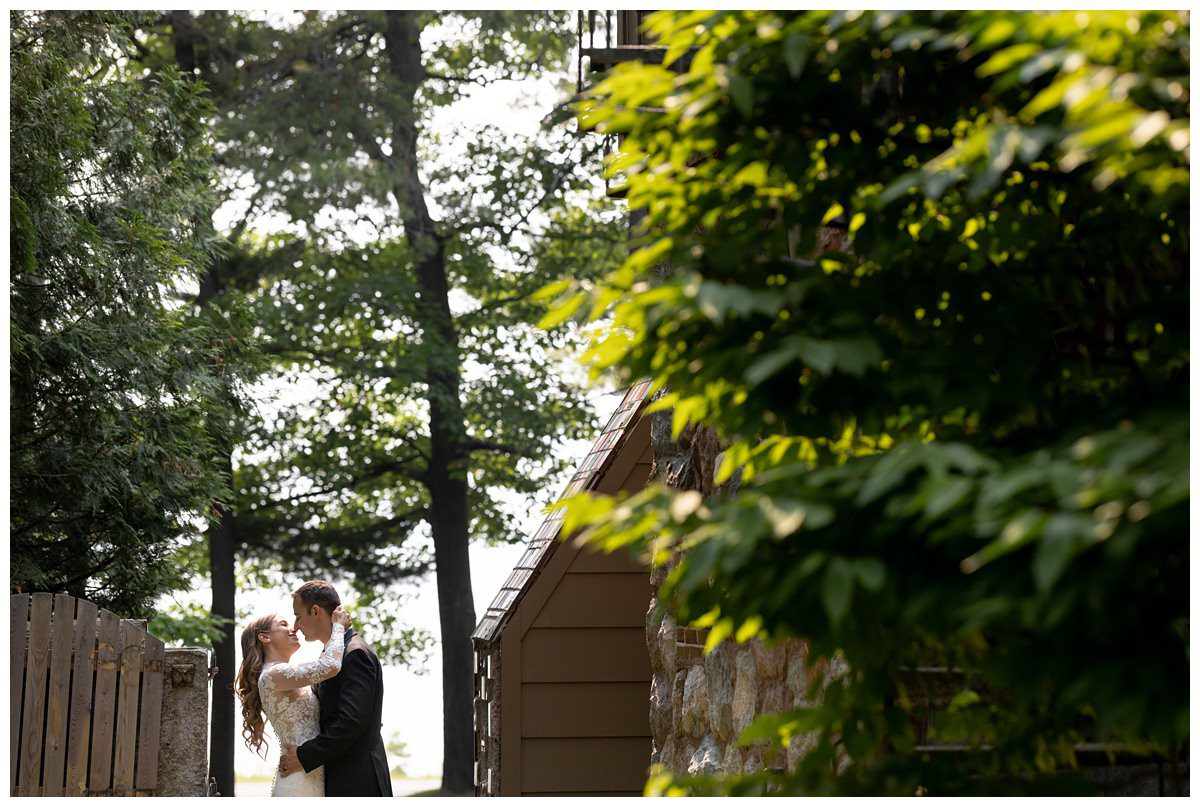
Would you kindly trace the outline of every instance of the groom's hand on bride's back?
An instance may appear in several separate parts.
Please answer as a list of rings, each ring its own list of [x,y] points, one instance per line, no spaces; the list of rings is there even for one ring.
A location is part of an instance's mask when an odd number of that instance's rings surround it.
[[[338,623],[342,624],[345,628],[351,628],[351,620],[348,614],[344,610],[340,604],[331,614],[331,621],[336,624]]]

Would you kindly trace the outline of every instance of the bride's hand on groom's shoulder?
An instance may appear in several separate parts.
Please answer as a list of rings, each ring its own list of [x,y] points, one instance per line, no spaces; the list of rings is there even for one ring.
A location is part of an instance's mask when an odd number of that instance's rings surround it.
[[[336,624],[340,623],[343,627],[348,628],[351,626],[351,620],[349,616],[340,605],[332,612],[331,617],[332,621]]]

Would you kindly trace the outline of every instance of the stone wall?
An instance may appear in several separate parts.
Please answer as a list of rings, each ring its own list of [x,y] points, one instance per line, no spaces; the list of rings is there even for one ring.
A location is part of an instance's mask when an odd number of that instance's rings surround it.
[[[736,738],[758,715],[781,712],[804,705],[809,683],[807,651],[803,642],[790,640],[769,648],[762,641],[724,642],[706,656],[703,652],[708,632],[678,626],[670,615],[663,613],[655,593],[647,617],[647,640],[652,671],[650,717],[653,741],[651,762],[676,773],[707,774],[752,772],[770,768],[791,770],[810,744],[798,737],[785,752],[768,759],[765,743],[747,749],[736,745]],[[722,447],[711,430],[688,427],[678,439],[671,439],[671,412],[652,413],[653,476],[657,481],[679,489],[694,489],[705,495],[726,495],[733,490],[717,489],[712,480]],[[652,569],[652,583],[655,590],[665,577],[669,567]]]
[[[726,640],[706,656],[702,653],[708,632],[678,627],[670,616],[651,608],[647,625],[653,677],[651,695],[652,762],[678,774],[739,774],[769,769],[793,771],[797,762],[812,746],[814,737],[796,737],[785,752],[768,753],[766,742],[748,747],[739,746],[735,740],[758,717],[812,704],[807,698],[812,672],[820,669],[810,662],[804,642],[792,639],[770,646],[756,639],[741,644]],[[837,661],[838,669],[828,670],[832,674],[844,674],[844,666]]]

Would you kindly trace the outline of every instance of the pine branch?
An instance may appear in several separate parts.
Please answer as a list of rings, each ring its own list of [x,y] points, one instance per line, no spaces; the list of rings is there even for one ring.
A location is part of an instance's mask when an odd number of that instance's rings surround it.
[[[475,440],[471,440],[466,442],[456,444],[456,447],[468,454],[477,451],[487,451],[530,459],[534,458],[528,451],[509,445],[487,441]]]
[[[347,369],[369,375],[412,383],[422,380],[420,376],[396,366],[377,367],[372,363],[357,360],[349,348],[339,351],[326,351],[315,348],[266,344],[261,349],[263,353],[279,357],[284,360],[316,362],[335,369]],[[391,349],[391,345],[374,343],[364,346],[360,352],[367,352],[373,349],[384,351]]]
[[[480,77],[468,77],[447,75],[435,73],[426,70],[423,75],[427,78],[434,79],[454,83],[468,83],[483,87],[489,86],[494,83]]]
[[[428,517],[428,508],[423,506],[402,514],[350,529],[339,529],[335,527],[315,528],[300,531],[288,537],[283,544],[292,549],[311,543],[335,543],[342,546],[370,537],[380,532],[408,526],[409,531]]]
[[[405,477],[421,484],[425,484],[426,474],[423,470],[408,470],[406,467],[420,460],[428,461],[423,452],[416,450],[413,455],[375,465],[368,470],[349,477],[339,484],[331,484],[319,489],[307,491],[283,498],[269,500],[260,506],[258,510],[278,508],[288,504],[313,498],[337,493],[355,488],[363,484],[380,478],[390,473]]]

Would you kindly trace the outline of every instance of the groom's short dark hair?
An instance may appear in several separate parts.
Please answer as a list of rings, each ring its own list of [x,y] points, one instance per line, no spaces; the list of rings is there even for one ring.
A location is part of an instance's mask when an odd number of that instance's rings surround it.
[[[306,610],[313,605],[318,605],[330,615],[341,603],[340,598],[330,582],[318,580],[313,580],[305,583],[294,592],[294,596],[298,596]]]

